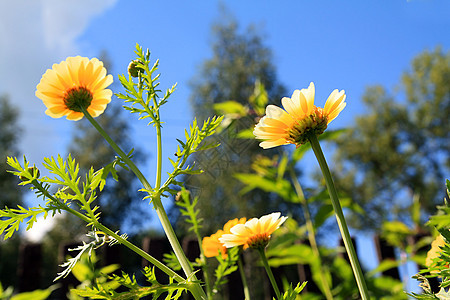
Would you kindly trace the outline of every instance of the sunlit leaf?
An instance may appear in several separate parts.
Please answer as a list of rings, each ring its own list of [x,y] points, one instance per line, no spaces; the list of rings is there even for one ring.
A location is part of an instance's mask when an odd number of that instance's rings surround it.
[[[224,102],[214,104],[213,106],[214,110],[218,113],[222,115],[228,115],[230,114],[235,115],[239,117],[245,116],[246,114],[247,109],[240,103],[236,101],[229,100]]]

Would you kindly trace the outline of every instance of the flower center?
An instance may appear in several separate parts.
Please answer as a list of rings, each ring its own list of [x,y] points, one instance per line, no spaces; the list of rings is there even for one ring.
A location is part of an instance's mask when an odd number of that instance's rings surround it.
[[[93,99],[93,96],[91,92],[85,87],[76,86],[66,91],[63,100],[68,109],[78,112],[82,112],[82,108],[87,109],[90,105]]]
[[[253,236],[248,239],[247,243],[250,248],[255,248],[253,249],[261,248],[265,248],[267,245],[270,239],[270,237],[269,235],[265,233],[261,233]]]
[[[308,135],[313,134],[317,136],[323,133],[327,127],[328,121],[327,116],[323,113],[323,109],[319,107],[314,107],[313,111],[310,115],[298,120],[287,132],[288,135],[287,140],[292,143],[296,145],[297,147],[307,142],[308,142]]]

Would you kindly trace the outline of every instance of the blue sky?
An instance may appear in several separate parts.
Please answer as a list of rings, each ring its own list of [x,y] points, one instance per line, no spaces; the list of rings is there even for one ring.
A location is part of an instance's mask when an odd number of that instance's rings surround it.
[[[450,1],[400,0],[384,1],[160,1],[124,1],[112,0],[102,1],[20,0],[14,1],[0,0],[0,94],[6,93],[21,112],[20,123],[23,129],[21,150],[30,160],[39,164],[43,157],[66,153],[66,146],[70,140],[74,123],[63,119],[52,119],[44,114],[45,107],[34,95],[35,86],[46,69],[70,56],[78,55],[91,57],[98,56],[103,49],[107,51],[113,63],[113,69],[109,71],[117,79],[117,74],[126,72],[127,63],[134,57],[135,42],[150,50],[154,59],[159,58],[162,87],[167,88],[177,81],[178,89],[162,112],[162,118],[168,121],[164,129],[165,157],[171,156],[176,146],[175,138],[182,136],[184,128],[194,119],[188,103],[190,92],[188,83],[198,71],[204,59],[211,57],[211,25],[222,18],[221,7],[240,24],[242,30],[252,23],[264,34],[264,42],[273,52],[273,62],[277,69],[278,78],[288,89],[290,95],[294,89],[307,87],[311,80],[316,84],[316,102],[322,106],[332,89],[346,89],[348,106],[332,124],[333,129],[352,124],[355,115],[365,112],[360,100],[365,87],[379,83],[393,90],[403,72],[409,69],[410,60],[425,49],[431,50],[440,44],[447,52],[450,48]],[[149,154],[154,153],[152,128],[133,121],[135,141],[143,146]],[[149,159],[145,173],[152,178],[150,171],[154,166],[154,160]]]
[[[450,44],[450,3],[446,1],[336,1],[285,1],[274,6],[273,1],[246,2],[242,1],[189,1],[85,1],[69,2],[54,0],[20,1],[0,1],[0,36],[2,43],[0,50],[0,93],[7,93],[15,105],[21,107],[21,120],[24,131],[21,149],[33,160],[40,161],[42,157],[64,152],[73,127],[72,122],[52,119],[43,114],[44,106],[34,95],[35,86],[47,68],[71,55],[96,56],[103,50],[107,51],[113,62],[112,74],[124,73],[129,60],[134,57],[133,51],[136,42],[151,50],[153,59],[160,58],[162,87],[168,87],[177,81],[178,88],[162,115],[170,122],[165,129],[168,147],[175,146],[174,138],[179,136],[193,117],[187,100],[191,92],[188,83],[197,72],[203,60],[211,56],[211,25],[223,16],[220,7],[226,7],[227,14],[233,16],[243,30],[250,24],[254,24],[264,35],[265,44],[273,50],[273,62],[277,69],[279,80],[286,85],[290,94],[294,89],[307,87],[310,81],[316,82],[316,102],[322,104],[333,88],[346,89],[348,106],[333,124],[335,128],[350,125],[355,115],[364,112],[359,99],[367,85],[380,84],[394,89],[403,71],[408,69],[412,58],[425,49],[434,49],[438,44],[448,51]],[[146,138],[152,135],[151,129],[139,129],[137,137]]]

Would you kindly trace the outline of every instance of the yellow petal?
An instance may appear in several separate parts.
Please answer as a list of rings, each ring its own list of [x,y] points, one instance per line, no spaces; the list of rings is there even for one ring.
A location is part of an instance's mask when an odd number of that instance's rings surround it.
[[[287,143],[286,139],[282,138],[279,138],[281,139],[267,141],[263,141],[258,145],[264,149],[267,149],[283,145],[287,144]]]
[[[83,118],[84,115],[81,112],[69,111],[68,115],[67,113],[67,118],[68,120],[77,121]]]
[[[310,115],[314,107],[315,87],[313,82],[312,81],[307,89],[302,89],[300,92],[300,103],[303,111],[305,115]]]
[[[328,115],[330,113],[340,106],[340,104],[344,102],[346,97],[344,89],[339,92],[336,88],[330,95],[327,100],[324,107],[324,113]]]
[[[59,118],[63,116],[65,114],[54,113],[49,109],[48,108],[45,112],[47,115],[53,118]]]
[[[289,126],[294,122],[294,120],[287,112],[280,108],[274,105],[268,105],[266,108],[266,115],[268,118],[275,119]]]
[[[284,109],[294,118],[299,119],[303,117],[304,115],[302,110],[300,106],[297,106],[296,101],[293,101],[294,97],[294,94],[292,98],[292,99],[287,97],[283,97],[281,101]],[[299,97],[299,92],[298,95]]]
[[[328,124],[338,116],[341,111],[345,108],[346,104],[345,102],[342,102],[337,108],[328,115]]]

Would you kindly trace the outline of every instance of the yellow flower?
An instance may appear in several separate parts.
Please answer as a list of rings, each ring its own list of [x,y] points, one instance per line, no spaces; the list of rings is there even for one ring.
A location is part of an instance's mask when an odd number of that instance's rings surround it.
[[[278,212],[261,217],[260,219],[254,218],[248,221],[244,224],[238,224],[230,229],[231,233],[229,234],[223,234],[219,241],[223,243],[226,248],[244,245],[244,249],[249,248],[264,248],[268,244],[271,235],[288,217],[279,217],[282,215]]]
[[[222,258],[227,259],[227,252],[226,248],[223,243],[219,241],[223,234],[229,234],[232,227],[238,224],[242,224],[246,222],[246,218],[236,218],[229,221],[224,225],[223,230],[219,230],[215,233],[208,237],[204,237],[202,241],[202,247],[204,251],[204,255],[207,257],[213,257],[218,256],[221,252]]]
[[[266,114],[255,127],[253,134],[258,138],[264,141],[260,143],[261,147],[265,149],[287,144],[294,144],[298,146],[308,141],[308,134],[320,135],[326,129],[328,124],[337,117],[346,105],[345,100],[346,96],[343,90],[339,91],[336,89],[331,93],[327,100],[324,108],[316,107],[314,103],[315,90],[314,83],[311,82],[308,88],[294,91],[291,98],[283,97],[281,101],[284,109],[273,105],[266,106]]]
[[[433,260],[434,260],[439,257],[442,251],[441,247],[445,247],[445,242],[443,236],[439,234],[434,241],[433,241],[431,245],[431,249],[428,251],[425,264],[427,267],[431,267],[433,264]],[[432,272],[433,273],[437,271]]]
[[[91,116],[96,117],[103,113],[112,96],[112,90],[106,89],[113,81],[112,75],[106,75],[106,70],[103,66],[103,63],[96,58],[90,59],[83,57],[77,56],[75,57],[70,57],[58,64],[55,64],[45,72],[36,88],[35,95],[42,100],[47,108],[46,114],[54,118],[58,118],[66,116],[68,120],[80,120],[83,116],[81,107],[87,110]]]

